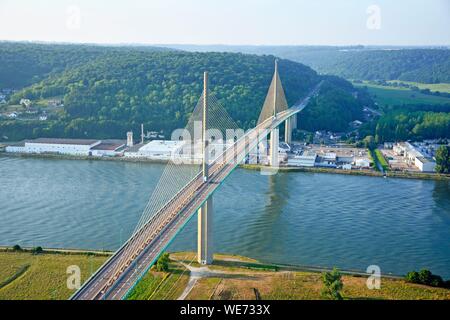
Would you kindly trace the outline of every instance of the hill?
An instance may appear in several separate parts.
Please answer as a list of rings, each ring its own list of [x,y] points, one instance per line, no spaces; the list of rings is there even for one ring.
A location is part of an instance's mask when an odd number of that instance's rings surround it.
[[[355,79],[374,80],[378,79],[387,80],[398,80],[411,81],[423,83],[450,83],[450,50],[444,49],[405,49],[403,50],[378,50],[356,51],[346,51],[338,55],[336,60],[323,65],[318,69],[328,73],[338,75],[348,79]]]
[[[332,46],[198,46],[180,45],[171,47],[192,51],[216,51],[241,52],[255,54],[271,54],[305,64],[322,73],[340,76],[348,79],[371,80],[400,80],[424,83],[450,83],[450,50],[446,48],[438,49],[428,48],[394,47],[375,47],[353,46],[342,47]]]
[[[58,72],[57,66],[32,84],[20,90],[10,97],[9,104],[15,105],[24,97],[36,102],[61,96],[65,105],[59,113],[50,114],[47,121],[0,121],[0,137],[7,137],[9,141],[40,136],[81,138],[85,137],[106,138],[122,138],[129,129],[138,129],[141,122],[150,130],[163,131],[169,138],[171,130],[184,126],[202,91],[202,72],[207,69],[210,74],[212,92],[216,95],[239,126],[246,129],[254,126],[260,112],[273,72],[274,57],[229,53],[192,53],[177,51],[158,51],[141,48],[100,48],[101,53],[89,53],[85,57],[66,64],[65,68]],[[352,120],[359,116],[363,103],[353,96],[354,88],[349,82],[333,77],[322,77],[309,67],[287,60],[281,60],[279,64],[282,79],[288,102],[292,104],[301,98],[320,80],[325,79],[327,83],[321,92],[321,96],[333,95],[335,100],[344,99],[345,103],[337,103],[331,107],[341,112],[334,112],[328,116],[338,116],[337,126],[328,118],[326,125],[316,121],[312,129],[342,130]],[[63,55],[68,62],[73,53],[68,53],[66,57],[57,46],[55,56]],[[33,66],[40,59],[33,58],[29,64]],[[346,109],[350,104],[352,110],[349,114]],[[312,119],[305,118],[312,124]],[[52,45],[47,50],[52,51]],[[78,52],[83,48],[77,48]]]
[[[151,47],[113,47],[90,45],[58,44],[47,45],[49,44],[17,42],[0,42],[0,88],[21,88],[30,85],[43,79],[51,74],[55,74],[70,68],[93,60],[111,51],[127,51],[131,50],[146,51],[166,51],[170,49]]]

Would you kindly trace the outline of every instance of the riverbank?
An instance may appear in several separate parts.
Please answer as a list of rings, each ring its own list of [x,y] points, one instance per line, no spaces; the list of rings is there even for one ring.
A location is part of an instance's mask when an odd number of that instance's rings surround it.
[[[213,265],[204,267],[195,262],[195,254],[191,252],[177,252],[170,255],[171,260],[168,272],[149,271],[131,293],[128,298],[138,300],[159,299],[175,299],[183,297],[189,300],[206,299],[275,299],[322,299],[320,292],[322,287],[321,274],[325,269],[308,270],[308,267],[267,264],[245,257],[216,254]],[[0,299],[67,299],[74,291],[67,289],[67,267],[75,265],[80,267],[83,282],[107,259],[109,252],[98,252],[94,250],[60,249],[46,249],[40,254],[33,254],[27,251],[14,252],[3,247],[0,251]],[[381,277],[381,290],[368,290],[366,284],[366,277],[363,272],[343,271],[344,295],[345,299],[450,299],[450,290],[408,283],[398,277]]]
[[[114,252],[106,250],[88,250],[82,249],[60,248],[49,248],[45,247],[45,253],[52,254],[64,254],[71,255],[69,254],[78,255],[80,254],[85,255],[109,256],[111,256]],[[0,252],[17,252],[10,246],[0,246]],[[35,248],[31,247],[21,247],[21,252],[28,253],[33,253]]]
[[[30,158],[64,160],[78,160],[101,161],[117,161],[137,163],[162,164],[167,164],[168,161],[153,159],[137,158],[115,157],[103,157],[81,156],[47,154],[18,154],[1,152],[0,156],[24,158]],[[326,173],[346,175],[382,177],[385,175],[382,172],[364,169],[356,170],[347,170],[330,168],[306,167],[295,167],[281,166],[277,169],[282,172],[301,172],[322,173]],[[435,173],[413,172],[390,171],[386,171],[385,176],[395,178],[417,179],[426,180],[450,181],[450,175],[439,174]],[[263,165],[247,164],[243,164],[238,167],[249,170],[261,170],[261,168],[269,168]]]
[[[281,166],[277,169],[281,172],[299,172],[322,173],[326,173],[346,175],[362,176],[383,177],[401,178],[414,179],[431,180],[446,181],[450,181],[450,175],[417,172],[409,172],[389,171],[384,174],[378,171],[362,169],[360,170],[348,170],[329,168],[307,167],[291,167]],[[252,165],[247,164],[239,166],[248,170],[260,170],[267,167],[260,165]]]

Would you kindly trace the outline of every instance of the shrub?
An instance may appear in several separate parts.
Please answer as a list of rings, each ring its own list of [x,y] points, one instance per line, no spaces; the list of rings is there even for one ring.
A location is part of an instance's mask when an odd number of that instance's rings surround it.
[[[338,269],[334,268],[331,272],[326,272],[322,274],[322,279],[324,286],[322,290],[322,295],[331,299],[336,300],[343,300],[342,296],[340,292],[343,288],[342,276]]]
[[[167,253],[163,253],[159,258],[157,261],[156,266],[157,271],[163,272],[167,272],[169,269],[169,254]]]
[[[413,272],[408,272],[405,278],[406,280],[407,281],[413,283],[420,283],[420,280],[419,273],[415,271],[411,271]]]
[[[431,283],[433,274],[428,270],[424,269],[418,273],[419,277],[419,279],[420,283],[425,284],[427,285]]]
[[[38,247],[34,247],[32,250],[32,253],[35,254],[39,254],[43,252],[43,248],[40,246],[36,246]]]
[[[419,272],[413,271],[412,272],[408,272],[405,278],[408,282],[426,285],[436,287],[448,287],[449,281],[444,282],[442,278],[438,275],[431,274],[433,273],[427,269],[423,269]]]

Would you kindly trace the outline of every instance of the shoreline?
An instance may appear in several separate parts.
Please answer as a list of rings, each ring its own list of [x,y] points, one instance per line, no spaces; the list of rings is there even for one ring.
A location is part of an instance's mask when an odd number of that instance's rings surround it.
[[[346,175],[361,176],[380,177],[380,178],[384,177],[383,173],[376,171],[364,169],[358,170],[347,170],[330,168],[310,167],[293,167],[281,166],[278,168],[280,172],[298,172],[321,173],[337,174]],[[386,178],[399,178],[412,179],[427,180],[446,181],[450,181],[450,175],[437,174],[433,173],[405,172],[386,171]],[[244,164],[239,167],[249,170],[259,170],[266,166],[260,165],[254,165]]]
[[[270,267],[277,271],[293,271],[319,273],[330,272],[334,269],[331,267],[301,265],[285,264],[259,261],[251,258],[234,254],[216,253],[217,257],[233,257],[233,259],[229,259],[226,261],[232,265],[235,263],[244,268],[255,269]],[[42,247],[43,252],[38,254],[63,255],[91,255],[109,257],[115,253],[112,251],[93,250],[87,249],[63,248],[48,248]],[[371,276],[362,270],[350,269],[344,269],[338,268],[341,273],[346,275],[358,277],[366,277]],[[8,246],[0,245],[0,252],[13,253],[28,253],[32,254],[33,247],[21,247],[22,251],[16,251],[12,249],[12,246]],[[382,274],[382,278],[397,279],[403,279],[405,276],[388,273],[389,274]],[[180,251],[176,251],[167,253],[171,254],[190,253],[188,252]],[[214,266],[214,261],[212,265]]]
[[[84,255],[89,255],[110,256],[115,252],[108,250],[93,250],[87,249],[65,248],[50,248],[42,247],[43,253],[52,254],[67,254],[72,255],[70,254],[77,255],[77,254]],[[34,247],[25,246],[21,246],[21,250],[13,250],[13,246],[0,245],[0,252],[23,252],[32,253]]]
[[[77,160],[100,161],[115,161],[135,163],[162,164],[167,164],[169,161],[155,159],[137,158],[113,157],[102,157],[80,156],[45,154],[22,154],[1,152],[0,157],[27,158],[42,159],[65,160]],[[281,166],[277,169],[281,172],[298,172],[321,173],[361,176],[380,177],[385,176],[381,172],[372,170],[362,169],[347,170],[330,168],[310,167],[295,167]],[[413,172],[390,171],[386,171],[386,178],[393,178],[414,179],[423,180],[450,181],[450,175],[433,173]],[[243,169],[257,171],[263,168],[270,168],[263,165],[257,164],[242,164],[238,166]]]

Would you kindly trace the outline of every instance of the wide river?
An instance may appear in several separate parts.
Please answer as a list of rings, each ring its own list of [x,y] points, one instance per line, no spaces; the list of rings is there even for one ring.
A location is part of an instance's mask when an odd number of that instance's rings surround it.
[[[264,176],[255,171],[236,169],[214,195],[214,239],[216,252],[237,254],[275,263],[330,267],[337,266],[343,269],[365,270],[369,265],[378,265],[383,273],[403,274],[413,269],[428,268],[434,273],[450,278],[450,182],[306,173],[281,173],[275,176]],[[131,233],[163,169],[164,165],[101,161],[56,160],[0,157],[0,245],[14,245],[71,248],[116,249]],[[172,244],[170,250],[194,250],[196,246],[196,218],[194,217]]]

